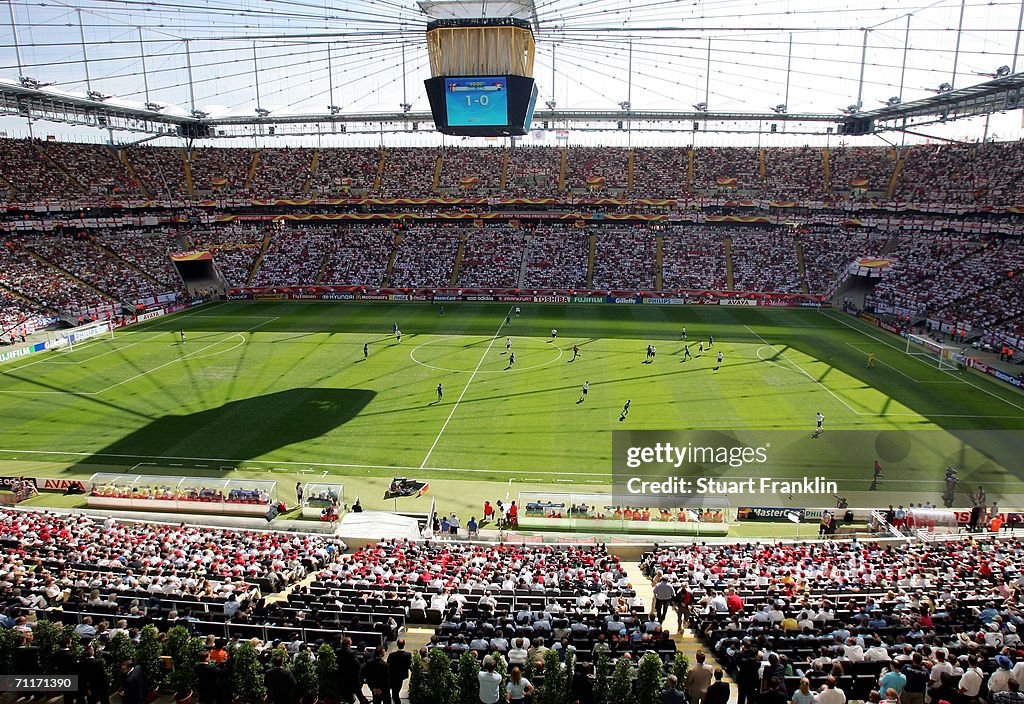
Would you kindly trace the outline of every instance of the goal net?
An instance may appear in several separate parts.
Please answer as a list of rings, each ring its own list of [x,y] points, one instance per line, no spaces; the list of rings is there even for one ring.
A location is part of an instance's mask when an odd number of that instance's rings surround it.
[[[113,339],[114,331],[111,321],[103,320],[90,323],[74,328],[55,331],[48,336],[45,349],[51,350],[72,351],[75,347],[89,340],[98,339],[105,337]]]
[[[906,354],[917,357],[936,365],[939,370],[951,370],[957,367],[954,356],[958,351],[957,347],[950,345],[944,345],[921,335],[907,334]]]

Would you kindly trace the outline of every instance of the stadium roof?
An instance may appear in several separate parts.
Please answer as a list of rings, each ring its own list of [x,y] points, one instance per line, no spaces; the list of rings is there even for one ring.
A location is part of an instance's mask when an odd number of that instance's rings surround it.
[[[367,116],[398,114],[395,128],[407,130],[428,108],[422,81],[429,76],[424,32],[430,19],[514,16],[533,22],[537,44],[538,120],[546,103],[550,113],[600,116],[588,129],[617,129],[615,117],[626,103],[629,112],[679,116],[682,122],[708,113],[754,116],[768,129],[767,120],[783,122],[786,115],[891,114],[893,105],[931,99],[937,105],[949,100],[948,94],[1024,70],[1019,54],[1024,4],[950,0],[915,5],[855,7],[804,0],[766,0],[753,6],[733,0],[593,0],[585,4],[572,0],[476,0],[263,0],[257,3],[240,0],[80,0],[76,2],[12,1],[0,33],[0,78],[9,86],[105,104],[109,108],[159,113],[175,122],[196,116],[233,123],[291,117],[312,123],[327,115],[352,124]],[[1004,138],[1021,122],[1013,118],[998,127]]]

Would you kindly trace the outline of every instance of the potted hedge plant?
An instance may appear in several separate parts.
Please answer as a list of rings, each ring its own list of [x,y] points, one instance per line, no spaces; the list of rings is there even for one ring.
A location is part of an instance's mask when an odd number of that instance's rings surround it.
[[[265,673],[255,648],[251,643],[244,642],[235,650],[231,682],[234,693],[243,704],[262,704],[266,693],[264,677]]]
[[[106,650],[109,655],[107,663],[109,680],[111,684],[111,692],[117,692],[123,689],[125,682],[125,674],[122,670],[122,664],[127,660],[134,660],[136,654],[134,645],[128,636],[124,633],[117,633],[112,637]]]
[[[38,620],[32,629],[32,645],[38,649],[39,660],[43,673],[51,674],[53,663],[53,657],[61,647],[64,631],[63,626],[48,620]],[[79,638],[76,633],[74,640],[78,642]]]
[[[621,657],[616,664],[609,685],[606,704],[637,704],[634,688],[634,675],[632,661],[625,657]]]
[[[671,667],[671,674],[675,675],[681,687],[686,680],[690,662],[688,656],[681,652],[677,652]]]
[[[140,633],[139,643],[136,647],[136,662],[143,670],[146,687],[149,693],[155,693],[160,687],[165,675],[162,658],[163,650],[158,631],[154,625],[145,625]]]
[[[610,680],[612,669],[610,656],[606,653],[599,653],[595,672],[594,691],[594,697],[596,704],[609,704],[609,697]]]
[[[19,632],[11,628],[0,628],[0,672],[7,673],[13,672],[13,657]]]
[[[563,672],[564,670],[564,701],[569,701],[569,697],[572,690],[572,683],[576,665],[576,657],[575,652],[571,651],[565,654]]]
[[[441,649],[435,649],[430,656],[430,664],[428,682],[428,700],[433,704],[455,704],[458,700],[458,691],[456,678],[453,672],[450,658]]]
[[[409,688],[408,692],[409,704],[429,704],[429,696],[428,673],[426,668],[427,664],[418,652],[413,652],[410,674]]]
[[[317,669],[311,653],[307,650],[303,650],[296,655],[291,664],[291,670],[296,680],[300,700],[301,704],[317,704],[319,697],[319,679]]]
[[[636,698],[638,702],[657,702],[663,687],[663,662],[657,653],[649,651],[640,660],[636,680]]]
[[[340,698],[338,687],[338,667],[336,654],[332,647],[325,643],[318,648],[315,666],[317,676],[319,696],[327,702],[337,702]]]
[[[197,681],[195,669],[201,654],[206,648],[202,638],[192,636],[184,626],[174,626],[168,632],[165,644],[165,652],[171,658],[172,669],[167,678],[167,682],[173,691],[175,699],[178,704],[190,704],[193,698],[193,694]]]
[[[566,675],[557,651],[553,650],[548,650],[544,657],[544,678],[540,688],[538,700],[540,704],[562,704],[566,699]]]
[[[458,662],[458,678],[459,698],[460,704],[478,704],[479,699],[478,695],[479,687],[478,673],[480,672],[480,663],[475,655],[469,651],[464,651]]]

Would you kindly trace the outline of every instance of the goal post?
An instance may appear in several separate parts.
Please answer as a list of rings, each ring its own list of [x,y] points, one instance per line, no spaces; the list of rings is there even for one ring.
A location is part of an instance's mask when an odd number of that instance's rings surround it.
[[[907,338],[906,352],[908,355],[920,358],[936,365],[939,370],[952,370],[958,368],[953,356],[960,350],[955,346],[941,344],[927,337],[908,333]]]
[[[114,339],[114,328],[111,320],[100,320],[69,329],[55,331],[48,336],[46,346],[47,350],[56,350],[73,351],[74,347],[89,340],[104,337]]]

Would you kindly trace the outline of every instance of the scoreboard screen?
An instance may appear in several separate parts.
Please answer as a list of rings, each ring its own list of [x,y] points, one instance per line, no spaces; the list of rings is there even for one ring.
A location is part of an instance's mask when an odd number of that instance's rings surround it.
[[[444,79],[447,114],[447,124],[452,127],[468,127],[503,126],[508,125],[508,86],[506,77],[464,77]]]
[[[436,128],[442,133],[450,135],[493,137],[523,135],[528,133],[538,94],[538,90],[533,78],[514,75],[494,76],[435,76],[425,81],[425,86]]]

